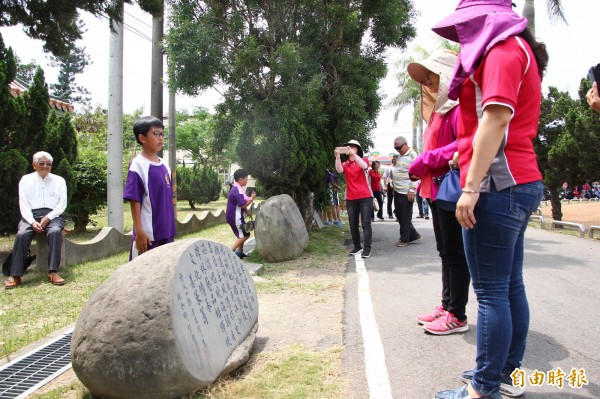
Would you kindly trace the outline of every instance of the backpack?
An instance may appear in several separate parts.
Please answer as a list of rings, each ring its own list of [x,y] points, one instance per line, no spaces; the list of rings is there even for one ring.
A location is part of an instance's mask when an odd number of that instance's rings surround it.
[[[13,253],[11,251],[4,261],[2,265],[2,271],[4,275],[9,276],[11,275],[11,270]],[[31,255],[30,250],[28,250],[28,254],[26,257],[24,267],[24,273],[36,258],[36,255]]]

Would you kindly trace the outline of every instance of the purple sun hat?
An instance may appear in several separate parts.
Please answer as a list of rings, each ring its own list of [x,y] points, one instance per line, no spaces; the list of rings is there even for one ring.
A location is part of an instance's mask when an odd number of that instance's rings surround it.
[[[522,32],[527,28],[527,19],[518,15],[512,10],[512,0],[461,0],[458,4],[455,11],[434,26],[432,30],[446,39],[460,43],[461,47],[459,58],[454,71],[454,75],[448,91],[449,98],[457,100],[463,81],[475,71],[489,50],[496,44]]]

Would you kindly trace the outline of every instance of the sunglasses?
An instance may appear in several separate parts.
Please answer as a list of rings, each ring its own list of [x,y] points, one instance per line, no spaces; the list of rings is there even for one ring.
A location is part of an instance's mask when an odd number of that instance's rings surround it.
[[[52,162],[37,162],[38,165],[44,167],[50,167],[52,166]]]
[[[395,146],[394,149],[398,151],[400,151],[406,143],[403,144],[399,146]]]

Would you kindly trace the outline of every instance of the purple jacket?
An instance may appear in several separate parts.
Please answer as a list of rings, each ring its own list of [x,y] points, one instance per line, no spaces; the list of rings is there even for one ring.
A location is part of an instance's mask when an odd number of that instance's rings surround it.
[[[439,187],[433,180],[434,177],[438,177],[449,171],[448,162],[453,158],[454,154],[458,149],[458,145],[456,138],[458,132],[459,116],[459,106],[456,106],[443,116],[435,115],[442,118],[441,126],[438,134],[437,143],[433,143],[428,147],[432,149],[425,152],[417,157],[412,163],[409,168],[409,172],[421,178],[421,187],[426,184],[430,186],[431,200],[435,201]]]

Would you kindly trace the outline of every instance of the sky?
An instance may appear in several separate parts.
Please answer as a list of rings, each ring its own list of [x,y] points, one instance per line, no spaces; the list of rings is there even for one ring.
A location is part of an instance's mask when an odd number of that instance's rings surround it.
[[[580,82],[591,66],[600,63],[600,48],[598,44],[597,21],[600,14],[600,0],[563,1],[567,24],[561,21],[550,21],[546,14],[546,0],[535,0],[536,10],[536,38],[546,44],[550,58],[546,75],[543,81],[544,93],[551,85],[576,97]],[[123,105],[126,114],[142,108],[145,113],[149,113],[151,72],[151,16],[139,10],[136,6],[126,5],[125,14]],[[388,52],[388,76],[380,83],[380,92],[385,96],[384,105],[399,93],[394,76],[399,72],[393,67],[396,61],[414,54],[413,50],[417,45],[431,52],[438,47],[436,36],[431,30],[432,26],[454,10],[457,0],[412,0],[420,15],[416,19],[417,35],[404,52],[394,48]],[[77,82],[92,92],[92,105],[108,106],[108,82],[109,32],[107,19],[84,15],[87,31],[77,45],[86,47],[92,61],[83,74],[77,77]],[[393,152],[393,141],[396,136],[403,135],[410,141],[412,137],[411,120],[411,111],[408,107],[400,113],[398,123],[393,122],[394,109],[384,107],[380,112],[376,128],[373,132],[374,146],[371,150],[386,154]],[[11,46],[23,63],[33,60],[44,67],[47,82],[53,83],[57,81],[58,69],[47,66],[48,60],[42,49],[42,43],[27,37],[19,27],[1,27],[0,31],[6,46]],[[221,98],[217,90],[210,90],[194,98],[178,95],[176,101],[178,109],[184,108],[190,111],[195,107],[202,106],[212,111]],[[521,14],[525,0],[514,0],[516,13]],[[168,111],[168,96],[165,90],[163,110]]]

